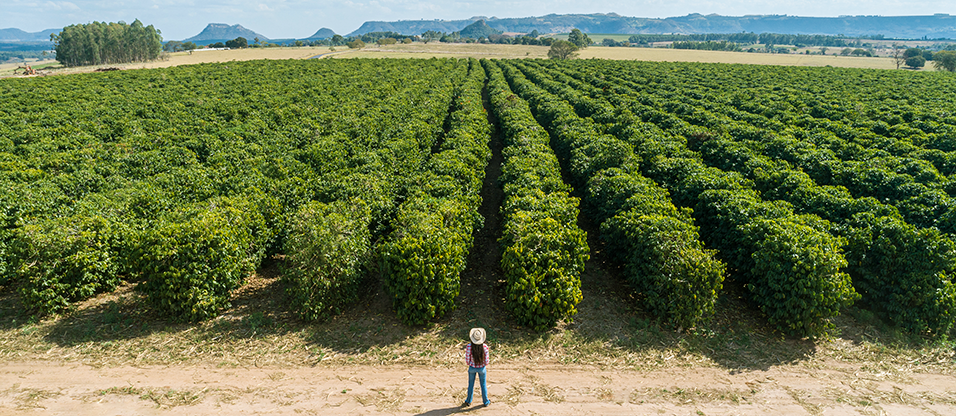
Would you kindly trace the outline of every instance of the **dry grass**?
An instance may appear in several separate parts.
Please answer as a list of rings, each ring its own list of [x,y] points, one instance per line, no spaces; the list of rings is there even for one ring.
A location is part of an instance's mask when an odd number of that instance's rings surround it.
[[[362,49],[335,55],[334,58],[418,58],[425,59],[434,57],[463,58],[469,57],[478,58],[510,59],[531,58],[546,58],[549,47],[520,45],[474,44],[455,44],[432,42],[428,44],[421,43],[401,44],[380,46],[370,45]]]
[[[40,61],[34,61],[36,60],[24,62],[29,65],[34,69],[49,71],[62,67],[58,62],[50,60]],[[5,64],[0,64],[0,77],[12,76],[14,71],[15,71],[25,63],[7,63]]]
[[[277,368],[296,366],[368,364],[379,365],[397,364],[447,368],[460,365],[461,353],[455,346],[464,339],[470,326],[487,327],[496,365],[580,364],[607,368],[647,370],[696,366],[728,368],[731,372],[766,369],[779,365],[826,366],[833,362],[854,364],[875,377],[903,380],[916,371],[956,375],[953,343],[949,341],[928,341],[905,336],[859,311],[840,316],[829,339],[815,341],[785,338],[766,328],[765,321],[739,298],[738,292],[729,284],[719,303],[717,316],[705,326],[680,333],[664,330],[637,307],[628,290],[614,277],[603,271],[599,260],[592,260],[584,277],[584,298],[574,323],[562,323],[555,329],[540,334],[515,326],[500,305],[500,282],[491,283],[483,296],[462,296],[458,309],[440,321],[424,327],[408,327],[397,321],[380,286],[373,287],[354,308],[326,323],[315,324],[298,321],[286,305],[284,289],[272,265],[250,279],[234,296],[233,307],[214,320],[195,324],[174,324],[152,314],[132,285],[83,303],[66,315],[38,319],[24,312],[12,287],[0,290],[0,361],[48,360],[80,362],[96,366],[189,364],[228,367],[253,366]],[[534,388],[557,401],[560,393],[534,381],[518,390]],[[274,381],[285,377],[279,370],[270,374]]]
[[[400,410],[405,403],[406,391],[399,388],[389,390],[373,389],[368,394],[352,396],[354,399],[363,406],[375,406],[379,412],[386,412],[393,413]]]
[[[46,409],[40,402],[60,396],[62,393],[57,391],[53,391],[34,388],[20,388],[19,385],[14,385],[4,393],[15,393],[15,401],[17,410],[34,409]]]
[[[235,50],[182,52],[165,55],[163,59],[152,62],[70,68],[54,67],[44,71],[42,75],[52,75],[91,72],[104,67],[116,67],[122,69],[135,69],[158,68],[212,62],[288,59],[307,59],[321,55],[325,58],[409,58],[426,59],[436,57],[443,58],[546,59],[549,47],[542,46],[481,44],[452,44],[433,42],[427,44],[421,43],[386,45],[369,45],[359,51],[337,46],[331,54],[329,47],[305,47],[251,48]],[[826,55],[777,54],[713,51],[681,50],[661,48],[634,48],[593,46],[580,51],[579,57],[583,59],[594,58],[598,59],[746,64],[795,66],[824,66],[881,69],[895,69],[895,64],[887,57],[850,57]],[[11,76],[17,64],[5,64],[0,67],[0,77]],[[934,71],[931,64],[922,71]],[[809,48],[814,52],[818,49]]]
[[[858,68],[883,69],[896,69],[895,65],[890,58],[882,57],[855,57],[823,55],[777,54],[736,52],[686,50],[659,48],[642,48],[602,47],[592,46],[581,51],[579,56],[583,59],[592,58],[618,60],[660,61],[673,62],[691,62],[799,66],[811,66],[820,67],[824,66]],[[930,64],[924,71],[933,69]]]
[[[682,405],[698,405],[714,403],[723,403],[737,405],[751,403],[756,391],[730,388],[697,388],[687,389],[676,387],[670,388],[652,388],[636,389],[631,392],[628,401],[633,404],[654,403],[676,403]]]

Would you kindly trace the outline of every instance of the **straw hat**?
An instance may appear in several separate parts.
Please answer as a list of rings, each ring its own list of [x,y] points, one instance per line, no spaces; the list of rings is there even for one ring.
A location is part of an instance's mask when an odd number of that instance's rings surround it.
[[[486,335],[484,328],[473,328],[470,330],[469,337],[473,344],[480,345],[484,343]]]

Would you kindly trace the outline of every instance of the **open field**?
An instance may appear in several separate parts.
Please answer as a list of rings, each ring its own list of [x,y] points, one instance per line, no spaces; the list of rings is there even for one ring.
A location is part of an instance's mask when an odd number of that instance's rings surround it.
[[[827,66],[852,68],[895,69],[895,64],[887,57],[853,57],[789,54],[777,54],[666,49],[662,48],[632,48],[592,46],[581,51],[578,58],[585,59],[637,60],[667,62],[696,62],[794,66]],[[381,46],[369,45],[358,51],[339,46],[330,57],[339,58],[413,58],[426,59],[434,57],[509,59],[531,58],[536,59],[547,58],[548,47],[519,45],[451,44],[433,42],[428,44],[420,43]],[[45,74],[62,74],[91,72],[101,67],[113,67],[128,69],[160,68],[212,62],[244,61],[262,59],[306,59],[319,55],[329,54],[330,50],[326,47],[282,48],[229,50],[223,51],[180,52],[167,55],[168,59],[151,62],[76,68],[62,68],[46,71]],[[5,64],[0,67],[0,77],[10,76],[17,64]],[[929,63],[921,71],[934,71],[933,64]],[[809,48],[813,52],[818,48]]]
[[[826,66],[852,68],[885,69],[895,69],[895,65],[889,58],[881,57],[856,57],[786,54],[778,54],[670,49],[660,48],[639,48],[605,47],[592,46],[580,51],[579,57],[583,59],[592,58],[618,60],[634,60],[664,62],[691,62],[768,65],[821,67]],[[922,70],[933,70],[931,64]]]
[[[251,48],[235,50],[180,52],[164,55],[166,59],[147,62],[78,67],[72,68],[58,68],[42,72],[42,74],[51,75],[92,72],[101,68],[139,69],[162,68],[203,63],[260,60],[307,59],[317,55],[325,54],[330,52],[328,47],[284,47],[280,48]],[[12,75],[12,71],[16,68],[18,64],[5,64],[0,67],[0,77]],[[349,50],[345,47],[336,47],[337,50]]]
[[[591,46],[579,52],[579,59],[636,60],[662,62],[692,62],[821,67],[825,66],[853,68],[886,69],[895,69],[895,64],[887,57],[853,57],[791,54],[778,54],[668,49],[662,48],[635,48]],[[520,58],[540,59],[547,58],[548,47],[540,46],[470,44],[415,43],[408,45],[390,45],[382,47],[368,46],[361,50],[338,54],[335,58],[405,58],[462,57],[509,59]],[[921,71],[934,71],[930,64]]]
[[[465,57],[496,59],[545,58],[550,47],[519,45],[475,44],[452,44],[436,42],[432,42],[428,44],[420,43],[388,45],[384,46],[368,45],[362,49],[335,56],[337,58],[415,58],[450,57],[467,58]]]
[[[8,63],[0,64],[0,77],[12,75],[15,70],[19,67],[25,65],[29,65],[35,69],[42,69],[50,67],[59,66],[59,62],[52,60],[38,61],[34,60],[32,61],[28,61],[24,63]]]

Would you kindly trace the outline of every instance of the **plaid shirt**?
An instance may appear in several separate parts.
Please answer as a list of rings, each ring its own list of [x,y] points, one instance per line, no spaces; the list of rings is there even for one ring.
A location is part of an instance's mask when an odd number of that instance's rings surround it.
[[[470,367],[479,368],[485,367],[489,363],[490,359],[490,347],[486,344],[482,344],[484,352],[484,365],[478,366],[475,365],[472,354],[472,344],[468,343],[465,348],[465,356],[466,362]]]

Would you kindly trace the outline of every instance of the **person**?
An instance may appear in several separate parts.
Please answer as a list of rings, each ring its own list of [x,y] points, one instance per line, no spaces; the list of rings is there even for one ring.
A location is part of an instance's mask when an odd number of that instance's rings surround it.
[[[473,398],[474,383],[476,374],[479,378],[484,407],[491,403],[488,397],[486,379],[486,372],[487,366],[490,360],[490,348],[485,342],[486,334],[484,328],[472,328],[469,333],[470,343],[466,343],[463,347],[465,351],[465,360],[469,367],[468,372],[468,381],[467,397],[462,406],[465,407],[470,406]]]

